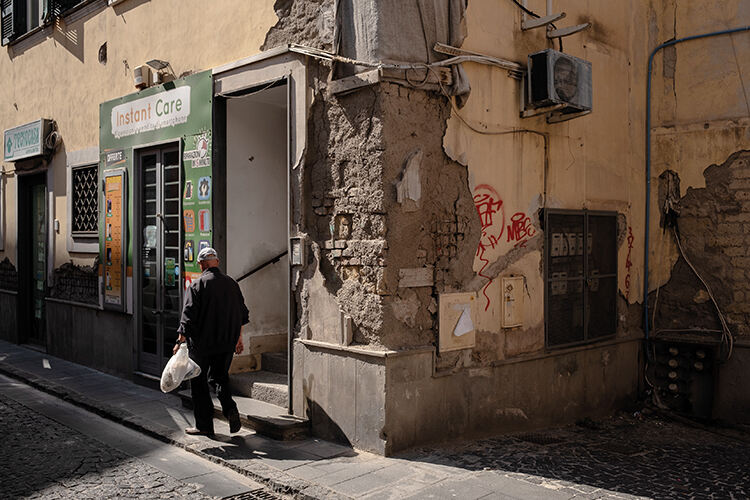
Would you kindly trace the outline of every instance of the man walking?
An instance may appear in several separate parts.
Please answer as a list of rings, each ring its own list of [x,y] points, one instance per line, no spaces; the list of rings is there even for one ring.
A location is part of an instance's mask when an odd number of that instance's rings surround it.
[[[231,433],[239,432],[241,425],[238,410],[232,398],[228,372],[234,352],[240,354],[244,348],[240,334],[241,327],[249,322],[248,311],[238,284],[218,268],[219,260],[214,248],[203,248],[198,255],[198,262],[202,271],[202,275],[187,288],[180,325],[178,329],[179,336],[173,352],[177,352],[180,343],[187,342],[190,356],[201,367],[201,375],[191,380],[191,393],[194,407],[195,427],[184,429],[187,434],[212,436],[214,432],[213,423],[213,406],[208,383],[209,378],[216,383],[223,414],[229,421]]]

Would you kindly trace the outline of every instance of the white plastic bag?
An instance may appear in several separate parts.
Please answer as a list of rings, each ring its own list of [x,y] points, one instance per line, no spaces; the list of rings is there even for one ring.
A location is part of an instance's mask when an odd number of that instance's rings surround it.
[[[165,367],[161,377],[160,388],[165,393],[170,392],[179,386],[183,380],[188,380],[201,374],[201,369],[193,360],[189,358],[188,353],[187,345],[183,343],[179,347],[177,353],[172,356]]]

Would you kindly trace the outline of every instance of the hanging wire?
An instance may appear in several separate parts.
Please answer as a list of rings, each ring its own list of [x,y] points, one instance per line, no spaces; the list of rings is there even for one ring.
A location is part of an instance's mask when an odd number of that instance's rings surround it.
[[[691,269],[701,282],[705,288],[717,312],[722,328],[722,345],[725,346],[726,354],[724,361],[728,361],[731,357],[733,350],[734,339],[723,313],[718,304],[711,288],[707,282],[703,278],[688,257],[682,246],[676,226],[671,229],[681,255]]]
[[[542,204],[542,208],[546,208],[547,194],[547,181],[549,165],[549,139],[546,133],[530,129],[512,129],[495,131],[491,130],[484,130],[476,127],[469,123],[461,114],[457,108],[452,97],[445,90],[439,76],[435,73],[440,90],[450,103],[453,113],[467,128],[479,134],[486,135],[503,135],[527,133],[542,137],[544,145],[544,160],[543,183],[544,188]],[[430,66],[426,66],[429,70],[434,72],[434,69]]]
[[[541,16],[532,11],[523,5],[517,0],[511,0],[515,5],[527,14],[534,18],[539,19]],[[560,52],[563,52],[563,44],[562,37],[557,37]],[[554,23],[550,23],[550,25],[553,29],[557,29]]]

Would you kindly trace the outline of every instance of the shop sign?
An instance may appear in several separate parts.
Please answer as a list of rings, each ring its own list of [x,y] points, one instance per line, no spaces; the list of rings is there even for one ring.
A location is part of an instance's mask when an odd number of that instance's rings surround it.
[[[5,161],[11,162],[44,154],[44,148],[43,143],[46,120],[41,119],[36,121],[10,129],[4,131],[4,136],[3,147],[4,153],[3,157]]]
[[[111,127],[112,135],[117,139],[128,136],[186,123],[190,114],[190,98],[191,88],[187,85],[114,106],[111,111]]]

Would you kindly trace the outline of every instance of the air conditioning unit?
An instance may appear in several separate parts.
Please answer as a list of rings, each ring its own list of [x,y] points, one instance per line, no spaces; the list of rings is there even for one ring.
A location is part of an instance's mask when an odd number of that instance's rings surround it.
[[[535,109],[553,107],[557,107],[556,112],[563,114],[589,112],[592,108],[592,76],[591,63],[576,57],[551,49],[547,49],[528,56],[527,93],[527,107]]]

